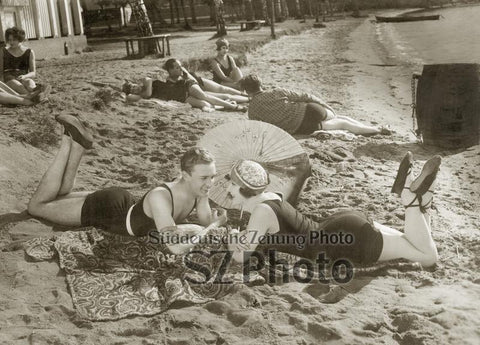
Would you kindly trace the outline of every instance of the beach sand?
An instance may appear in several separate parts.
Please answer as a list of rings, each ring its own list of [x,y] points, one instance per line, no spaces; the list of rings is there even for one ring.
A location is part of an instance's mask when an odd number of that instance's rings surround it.
[[[480,151],[478,146],[456,151],[420,146],[411,133],[410,84],[411,70],[404,66],[378,66],[388,63],[386,55],[374,41],[375,27],[366,19],[348,19],[329,22],[326,29],[311,29],[297,35],[284,36],[247,54],[246,72],[258,72],[267,87],[275,85],[318,94],[340,113],[368,123],[390,125],[396,131],[392,136],[358,137],[351,141],[340,138],[297,138],[310,156],[314,172],[300,198],[298,209],[315,217],[326,216],[342,208],[360,209],[380,223],[402,230],[404,211],[398,198],[389,193],[399,161],[407,150],[411,150],[416,160],[415,173],[419,172],[423,162],[435,153],[443,158],[432,216],[433,236],[438,246],[440,261],[433,269],[423,269],[417,265],[388,264],[359,275],[346,286],[296,283],[241,287],[220,300],[187,308],[172,309],[153,317],[133,317],[117,321],[91,322],[77,318],[62,270],[56,261],[33,262],[25,256],[22,245],[25,240],[38,236],[49,237],[58,232],[58,228],[27,216],[24,211],[29,198],[56,151],[60,130],[52,116],[64,112],[79,115],[92,126],[96,141],[95,148],[85,156],[78,175],[77,190],[93,190],[109,186],[122,186],[140,196],[150,187],[176,174],[178,157],[210,128],[233,119],[245,118],[244,114],[232,112],[206,113],[183,104],[166,102],[125,105],[119,92],[111,92],[112,101],[104,106],[95,95],[99,89],[92,81],[121,85],[122,80],[160,69],[162,59],[119,60],[120,50],[111,49],[105,54],[93,53],[42,62],[38,73],[55,89],[48,103],[32,108],[0,108],[3,130],[0,134],[0,248],[0,344],[369,344],[478,344],[480,337],[479,209]],[[180,56],[194,48],[182,44],[181,38],[172,41],[172,49]],[[213,45],[205,33],[196,33],[190,44]],[[239,33],[231,32],[228,39],[240,39]],[[254,34],[268,35],[268,27]],[[91,104],[97,98],[96,108]]]

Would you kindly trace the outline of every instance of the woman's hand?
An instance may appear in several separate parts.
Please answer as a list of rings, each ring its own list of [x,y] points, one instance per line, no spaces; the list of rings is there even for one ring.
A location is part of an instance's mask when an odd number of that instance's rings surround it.
[[[213,223],[214,223],[218,226],[222,226],[222,225],[226,224],[228,219],[227,212],[225,209],[221,209],[219,210],[215,209],[212,211],[212,215]]]
[[[19,75],[16,79],[19,81],[23,81],[25,79],[25,75]]]

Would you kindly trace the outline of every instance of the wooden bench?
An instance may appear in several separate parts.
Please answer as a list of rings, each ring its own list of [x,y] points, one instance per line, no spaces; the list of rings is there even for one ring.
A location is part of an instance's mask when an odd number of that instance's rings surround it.
[[[162,57],[166,55],[171,56],[169,38],[170,40],[170,34],[164,34],[162,35],[156,35],[144,37],[137,37],[129,38],[125,39],[126,48],[128,57],[133,56],[137,56],[141,59],[150,53],[152,45],[153,45],[156,52]],[[134,41],[137,41],[138,53],[135,53],[134,45]],[[166,42],[166,51],[165,48],[165,40]]]
[[[241,21],[240,24],[240,31],[246,31],[254,29],[257,30],[261,28],[261,26],[265,24],[265,20],[255,20],[253,21]]]

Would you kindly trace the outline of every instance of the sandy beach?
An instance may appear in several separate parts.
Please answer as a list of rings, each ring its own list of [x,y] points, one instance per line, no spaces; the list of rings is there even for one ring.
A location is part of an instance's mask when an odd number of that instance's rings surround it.
[[[480,146],[459,150],[448,150],[418,145],[412,131],[410,78],[413,71],[408,66],[390,65],[389,55],[375,42],[375,25],[368,18],[348,19],[327,22],[325,29],[312,29],[313,20],[285,29],[292,32],[245,54],[247,64],[241,68],[247,73],[258,73],[267,87],[282,86],[319,95],[341,113],[370,124],[389,125],[396,131],[392,136],[356,137],[351,141],[340,137],[321,138],[297,137],[311,159],[313,174],[300,197],[298,209],[314,217],[324,217],[345,207],[365,211],[374,221],[402,230],[405,212],[399,199],[390,192],[399,162],[407,150],[412,151],[417,162],[414,172],[419,173],[421,164],[432,155],[441,154],[442,162],[432,214],[433,236],[438,246],[440,261],[431,269],[398,261],[378,266],[359,274],[347,286],[295,283],[252,286],[238,286],[228,295],[210,303],[168,310],[157,315],[131,317],[115,321],[94,322],[78,319],[63,271],[56,260],[34,262],[24,253],[25,240],[61,234],[63,229],[30,217],[25,212],[27,202],[56,151],[61,129],[53,117],[61,112],[78,115],[89,123],[96,141],[95,146],[84,158],[77,179],[76,190],[94,190],[110,186],[123,186],[139,197],[152,186],[176,176],[178,157],[209,129],[233,119],[245,118],[245,114],[233,112],[206,113],[177,102],[146,102],[126,106],[120,92],[116,91],[126,77],[166,75],[160,68],[165,59],[124,60],[123,45],[111,44],[107,50],[42,61],[38,71],[41,80],[54,86],[49,101],[32,108],[0,108],[2,127],[0,134],[0,344],[143,344],[409,344],[478,344],[480,337],[479,213],[480,209]],[[212,32],[195,32],[189,37],[179,37],[171,41],[174,56],[191,63],[213,54]],[[253,42],[269,35],[269,28],[263,28],[247,38]],[[232,44],[248,39],[231,30],[228,37]],[[114,87],[99,88],[100,82]],[[209,72],[199,71],[201,76],[210,76]]]

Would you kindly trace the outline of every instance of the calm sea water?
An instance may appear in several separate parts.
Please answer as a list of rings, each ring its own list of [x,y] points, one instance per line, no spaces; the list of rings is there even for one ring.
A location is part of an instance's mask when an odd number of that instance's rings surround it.
[[[409,63],[418,64],[463,63],[480,63],[480,6],[472,6],[470,7],[455,7],[436,10],[431,13],[425,11],[425,15],[434,13],[443,15],[436,21],[425,21],[405,23],[380,23],[376,24],[377,39],[387,48],[391,58]]]

